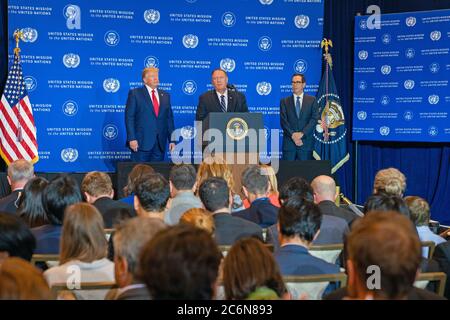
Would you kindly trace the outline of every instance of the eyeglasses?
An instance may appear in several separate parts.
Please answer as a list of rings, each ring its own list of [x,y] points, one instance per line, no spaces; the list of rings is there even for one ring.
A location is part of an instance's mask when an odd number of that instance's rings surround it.
[[[292,84],[298,84],[305,83],[303,81],[292,81]]]

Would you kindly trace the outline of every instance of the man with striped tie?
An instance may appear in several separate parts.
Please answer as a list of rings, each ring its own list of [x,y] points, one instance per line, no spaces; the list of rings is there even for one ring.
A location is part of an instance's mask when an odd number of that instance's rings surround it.
[[[208,91],[200,96],[196,113],[196,121],[203,121],[210,112],[248,112],[248,108],[245,96],[241,93],[235,90],[233,86],[228,85],[228,77],[225,71],[221,69],[215,69],[212,73],[212,84],[215,89]]]
[[[158,69],[153,67],[143,69],[142,76],[144,86],[129,91],[125,112],[125,119],[127,134],[127,142],[131,150],[131,160],[134,162],[146,162],[163,161],[166,150],[167,143],[169,143],[169,150],[172,151],[175,145],[171,138],[172,133],[174,130],[174,122],[170,99],[170,95],[166,92],[158,88],[159,82]]]
[[[283,160],[313,160],[312,153],[314,145],[313,131],[320,116],[319,112],[319,108],[315,97],[305,94],[304,89],[306,85],[306,80],[304,75],[300,74],[294,74],[291,79],[292,83],[292,88],[293,94],[280,100],[280,116],[281,126],[283,130]]]

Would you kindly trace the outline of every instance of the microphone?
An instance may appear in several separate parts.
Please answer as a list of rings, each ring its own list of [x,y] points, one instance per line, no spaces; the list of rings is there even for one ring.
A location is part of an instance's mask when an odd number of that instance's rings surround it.
[[[227,89],[231,91],[236,91],[237,90],[235,86],[232,84],[227,84]]]
[[[356,214],[361,217],[365,216],[364,215],[356,206],[356,205],[351,202],[343,193],[340,193],[340,197],[343,202],[348,205],[349,210],[350,209]]]

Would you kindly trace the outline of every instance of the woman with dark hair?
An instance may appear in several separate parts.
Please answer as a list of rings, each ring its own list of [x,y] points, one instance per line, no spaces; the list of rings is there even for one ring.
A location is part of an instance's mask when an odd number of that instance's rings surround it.
[[[48,184],[48,180],[44,178],[40,177],[36,177],[28,181],[23,190],[22,196],[20,197],[18,205],[18,211],[17,213],[22,220],[31,228],[38,227],[44,225],[49,224],[49,221],[47,215],[43,206],[42,196],[44,191]]]
[[[254,298],[254,294],[263,291],[270,292],[273,294],[264,294],[272,298],[286,298],[288,294],[279,269],[278,265],[269,249],[260,241],[254,238],[245,238],[237,241],[226,255],[223,265],[223,280],[225,295],[226,299],[236,299],[241,300],[243,299]]]
[[[123,190],[125,197],[121,199],[120,200],[120,201],[134,205],[134,190],[136,186],[137,181],[141,179],[143,176],[155,173],[154,169],[151,166],[143,164],[138,164],[133,167],[133,168],[129,174],[128,177],[127,181],[127,185],[123,188]]]

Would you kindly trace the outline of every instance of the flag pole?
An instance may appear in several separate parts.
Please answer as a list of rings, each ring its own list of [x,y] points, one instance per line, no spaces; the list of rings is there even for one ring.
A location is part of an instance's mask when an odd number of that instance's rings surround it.
[[[15,38],[16,44],[16,48],[15,46],[14,51],[15,59],[21,60],[20,59],[20,52],[21,50],[19,46],[19,43],[23,35],[22,31],[18,29],[16,29],[13,35]],[[18,112],[17,119],[18,123],[17,124],[17,131],[16,138],[18,142],[22,142],[23,140],[21,123],[20,122],[21,109],[21,105],[19,102],[18,107]]]

